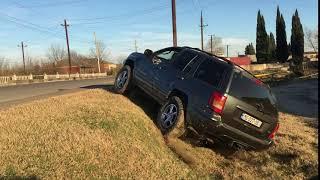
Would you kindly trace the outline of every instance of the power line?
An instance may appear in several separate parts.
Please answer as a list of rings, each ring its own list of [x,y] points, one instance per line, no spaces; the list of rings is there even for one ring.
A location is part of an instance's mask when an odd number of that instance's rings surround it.
[[[213,54],[213,36],[215,35],[209,35],[210,37],[210,42],[211,54]]]
[[[66,18],[64,21],[64,24],[61,24],[61,26],[64,26],[66,35],[67,50],[68,54],[69,68],[69,77],[70,79],[71,69],[71,60],[70,51],[69,42],[68,31],[67,26],[68,28],[69,24],[67,24]]]
[[[75,21],[85,21],[102,20],[110,20],[110,19],[114,20],[116,18],[126,17],[130,17],[144,15],[150,13],[156,12],[157,11],[161,11],[166,8],[168,8],[171,6],[166,3],[165,5],[156,6],[148,9],[139,10],[114,16],[97,17],[93,18],[75,18],[70,20]],[[80,23],[73,23],[76,24],[82,24]]]
[[[25,55],[24,48],[28,46],[26,44],[25,46],[22,40],[21,45],[18,45],[18,47],[21,47],[22,51],[23,63],[24,69],[24,73],[26,73],[25,64]]]
[[[61,39],[65,38],[63,36],[59,36],[57,31],[53,31],[49,30],[49,28],[44,27],[27,21],[11,16],[1,12],[0,13],[1,14],[6,17],[11,19],[5,19],[8,21],[24,27],[29,29],[33,30],[46,34],[51,34],[51,36],[54,36],[59,38]],[[84,40],[80,40],[78,37],[77,39],[73,40],[79,43],[91,44],[92,43]]]
[[[208,26],[206,23],[204,26],[203,21],[202,10],[201,13],[200,22],[201,36],[201,50],[205,49],[203,47],[203,31],[204,27]]]
[[[22,3],[15,0],[12,0],[12,1],[14,5],[19,7],[20,8],[27,9],[25,10],[30,10],[29,13],[30,12],[34,14],[37,14],[43,16],[43,13],[42,13],[38,11],[33,9],[31,11],[30,9],[30,8],[27,7],[22,4],[20,4]],[[46,20],[52,20],[54,19],[49,18],[46,18]]]
[[[229,56],[229,46],[231,45],[226,45],[227,47],[227,59]],[[239,53],[238,52],[238,54],[239,54]]]
[[[172,20],[173,36],[173,46],[176,47],[177,45],[177,36],[176,21],[176,4],[175,0],[171,0],[172,4]]]
[[[94,31],[94,40],[96,48],[96,54],[97,58],[98,68],[99,73],[101,73],[100,66],[100,48],[97,42],[96,38],[96,34]]]
[[[29,9],[34,8],[48,7],[61,6],[65,6],[73,4],[82,3],[80,2],[89,1],[87,0],[70,0],[72,1],[57,2],[42,4],[38,4],[30,6],[28,6],[22,5],[26,8],[31,8]]]

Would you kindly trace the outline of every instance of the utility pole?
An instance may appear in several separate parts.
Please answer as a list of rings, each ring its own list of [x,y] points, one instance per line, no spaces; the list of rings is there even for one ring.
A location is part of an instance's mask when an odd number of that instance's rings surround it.
[[[210,46],[211,50],[211,54],[213,54],[213,36],[215,35],[209,35],[210,37],[210,44],[211,48]]]
[[[227,59],[229,56],[228,57],[229,46],[231,45],[226,45],[227,47]]]
[[[139,51],[138,50],[137,43],[136,39],[134,43],[135,48],[135,52]]]
[[[21,45],[19,45],[17,46],[22,48],[23,65],[24,67],[24,73],[26,73],[25,62],[24,48],[28,46],[26,44],[25,46],[22,40]]]
[[[101,73],[100,64],[100,48],[98,43],[97,42],[96,38],[96,34],[94,31],[94,40],[96,48],[96,52],[98,67],[98,72]]]
[[[175,0],[171,0],[172,2],[172,19],[173,35],[173,46],[176,47],[177,45],[177,36],[176,21],[176,5]]]
[[[202,10],[201,13],[200,23],[201,33],[201,50],[203,50],[203,28],[209,25],[205,24],[207,25],[204,25],[203,22]]]
[[[71,58],[70,53],[69,42],[68,31],[67,26],[68,28],[69,24],[68,25],[65,18],[64,22],[65,23],[60,25],[63,26],[64,26],[66,35],[67,48],[68,54],[69,68],[69,77],[70,79],[71,69]]]

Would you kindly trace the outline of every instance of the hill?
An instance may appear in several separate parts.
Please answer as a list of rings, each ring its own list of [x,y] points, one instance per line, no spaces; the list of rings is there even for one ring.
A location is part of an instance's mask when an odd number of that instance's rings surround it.
[[[0,111],[0,177],[37,177],[42,179],[63,178],[117,178],[152,179],[188,179],[213,177],[217,179],[242,178],[246,179],[269,178],[274,179],[293,178],[309,178],[318,174],[318,125],[316,121],[281,113],[280,127],[275,146],[263,152],[247,151],[239,151],[228,155],[228,150],[219,145],[196,146],[189,138],[184,141],[173,139],[166,143],[159,131],[153,123],[148,100],[142,99],[138,96],[129,98],[103,90],[86,90],[81,92],[50,98],[16,106],[5,110]]]

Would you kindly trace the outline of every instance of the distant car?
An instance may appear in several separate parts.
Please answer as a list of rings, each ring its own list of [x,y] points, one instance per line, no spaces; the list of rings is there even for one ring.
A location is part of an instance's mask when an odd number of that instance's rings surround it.
[[[240,67],[225,59],[191,47],[170,47],[154,52],[148,49],[143,53],[133,53],[128,56],[124,63],[124,67],[120,70],[116,77],[114,85],[116,92],[121,94],[129,91],[133,86],[137,86],[157,101],[161,106],[157,119],[157,125],[163,134],[169,135],[182,136],[188,129],[207,139],[214,140],[220,140],[231,146],[239,148],[253,148],[257,149],[266,148],[273,144],[273,139],[279,127],[278,116],[278,111],[276,105],[276,99],[268,86],[263,83],[253,75]]]

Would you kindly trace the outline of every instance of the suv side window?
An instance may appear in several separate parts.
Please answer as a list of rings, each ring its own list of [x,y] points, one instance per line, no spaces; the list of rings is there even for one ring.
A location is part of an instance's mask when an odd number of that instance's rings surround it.
[[[158,51],[154,53],[153,62],[157,64],[162,63],[171,63],[179,53],[182,50],[175,48],[165,48],[167,49],[163,49]]]
[[[216,88],[220,89],[224,88],[227,84],[228,83],[222,83],[226,80],[225,79],[229,77],[231,70],[231,69],[228,65],[221,63],[223,62],[218,62],[213,59],[209,58],[208,58],[204,60],[202,64],[200,64],[200,65],[195,73],[194,77],[211,85]]]
[[[190,66],[195,62],[194,60],[199,56],[195,53],[190,51],[183,51],[185,52],[181,52],[183,53],[177,57],[173,64],[177,69],[181,71],[186,70],[186,67],[188,64],[189,68],[187,69],[191,69]]]
[[[175,51],[167,50],[169,51],[160,52],[162,53],[155,55],[162,60],[169,61],[171,60],[173,56],[176,52]]]

